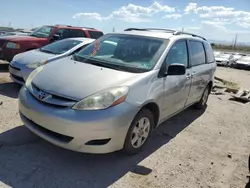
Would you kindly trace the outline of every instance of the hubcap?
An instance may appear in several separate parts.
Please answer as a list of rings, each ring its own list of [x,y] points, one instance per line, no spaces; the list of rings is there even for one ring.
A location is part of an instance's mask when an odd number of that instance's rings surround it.
[[[204,92],[202,99],[202,105],[205,105],[207,101],[209,93],[209,91],[207,87],[206,90]]]
[[[142,146],[144,144],[148,137],[150,129],[150,122],[148,118],[144,117],[145,118],[142,118],[138,121],[134,127],[133,132],[132,130],[131,143],[134,148],[138,148]]]

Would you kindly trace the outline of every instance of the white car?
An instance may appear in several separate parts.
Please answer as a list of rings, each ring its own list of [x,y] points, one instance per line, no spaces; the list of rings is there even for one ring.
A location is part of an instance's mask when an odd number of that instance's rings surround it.
[[[19,84],[24,84],[26,79],[33,70],[38,67],[47,63],[60,59],[64,57],[69,56],[78,51],[82,49],[86,46],[94,41],[94,39],[86,38],[66,38],[68,39],[61,40],[50,44],[40,48],[22,53],[16,55],[10,63],[9,68],[10,76],[13,81]]]
[[[225,66],[229,66],[234,63],[234,58],[232,54],[228,54],[224,53],[225,54],[220,54],[216,56],[215,57],[215,58],[217,65]]]
[[[222,53],[218,51],[214,51],[214,55],[215,57],[221,54]]]

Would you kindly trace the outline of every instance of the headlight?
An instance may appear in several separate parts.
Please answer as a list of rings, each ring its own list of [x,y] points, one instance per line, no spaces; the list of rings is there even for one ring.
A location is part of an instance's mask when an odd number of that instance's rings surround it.
[[[99,110],[109,108],[109,107],[117,105],[125,101],[127,95],[129,90],[129,87],[123,86],[125,87],[118,87],[112,88],[105,90],[99,92],[90,96],[89,96],[78,102],[72,107],[72,109],[79,110]]]
[[[35,77],[43,68],[43,66],[41,66],[39,67],[30,73],[25,83],[25,85],[28,89],[32,81]]]
[[[47,61],[43,62],[36,62],[29,64],[28,64],[25,66],[32,69],[36,69],[36,68],[41,66],[47,63]]]
[[[17,43],[12,42],[8,42],[6,45],[6,48],[13,49],[20,49],[20,45]]]

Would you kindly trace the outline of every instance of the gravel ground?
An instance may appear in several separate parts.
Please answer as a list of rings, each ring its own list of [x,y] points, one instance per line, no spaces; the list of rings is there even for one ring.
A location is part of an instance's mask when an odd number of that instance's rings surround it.
[[[78,153],[62,149],[40,139],[25,128],[20,120],[18,113],[17,95],[20,87],[10,81],[7,73],[0,73],[0,101],[4,102],[0,106],[0,187],[16,187],[20,188],[47,187],[92,187],[122,187],[126,188],[133,187],[137,188],[144,187],[178,188],[185,187],[194,188],[199,187],[224,188],[246,188],[248,181],[247,176],[249,172],[248,165],[248,159],[250,151],[250,104],[244,104],[229,100],[230,95],[210,96],[207,109],[203,111],[198,111],[191,108],[174,117],[161,125],[153,135],[149,144],[140,155],[130,157],[124,156],[120,152],[104,155],[94,155]],[[250,72],[224,68],[218,68],[216,74],[220,77],[238,82],[242,87],[250,89]]]

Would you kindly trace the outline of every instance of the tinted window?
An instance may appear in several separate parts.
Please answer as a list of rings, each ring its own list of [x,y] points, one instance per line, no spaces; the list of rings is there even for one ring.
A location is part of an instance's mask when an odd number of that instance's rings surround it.
[[[205,52],[206,50],[207,63],[211,63],[215,61],[214,59],[214,55],[213,50],[210,45],[211,44],[205,43],[204,42]]]
[[[173,45],[173,46],[170,51],[169,51],[167,56],[166,61],[167,66],[172,64],[175,63],[182,64],[186,66],[187,68],[188,64],[188,57],[187,46],[185,41],[180,41]]]
[[[76,30],[78,29],[73,29],[70,31],[71,35],[70,33],[71,37],[86,37],[86,36],[83,30],[78,30],[80,29]]]
[[[40,38],[45,38],[49,37],[54,28],[55,27],[49,26],[45,26],[40,28],[39,28],[35,30],[35,31],[30,34],[30,36],[32,36]]]
[[[114,35],[106,35],[97,40],[89,45],[78,53],[76,53],[74,57],[76,61],[81,61],[81,62],[94,64],[99,62],[107,66],[112,66],[116,68],[127,70],[128,69],[132,71],[138,72],[142,71],[144,72],[152,69],[160,56],[165,47],[162,47],[165,40],[152,38],[135,36],[125,35]]]
[[[104,33],[97,31],[88,31],[89,34],[91,38],[96,39],[104,35],[102,34]]]
[[[61,54],[66,52],[74,47],[79,44],[83,42],[81,41],[69,39],[64,39],[66,40],[62,40],[52,43],[41,48],[40,51],[47,53],[57,54]]]
[[[190,41],[190,48],[192,63],[191,61],[192,65],[193,66],[200,65],[205,63],[206,61],[204,48],[202,42],[194,41]]]
[[[55,34],[59,36],[59,40],[60,39],[70,38],[70,29],[58,29]]]

